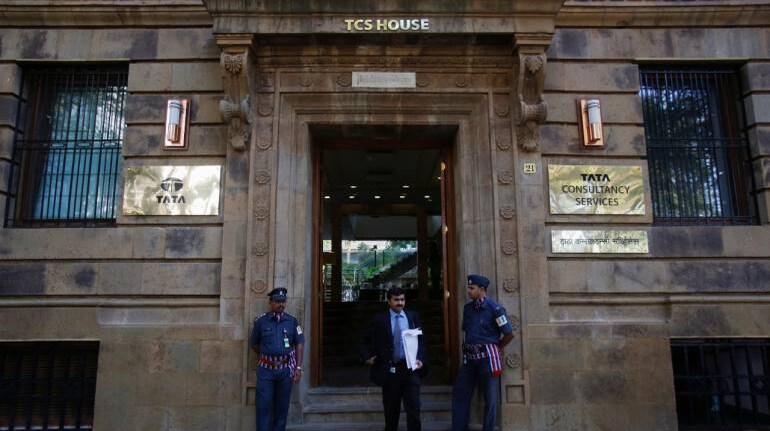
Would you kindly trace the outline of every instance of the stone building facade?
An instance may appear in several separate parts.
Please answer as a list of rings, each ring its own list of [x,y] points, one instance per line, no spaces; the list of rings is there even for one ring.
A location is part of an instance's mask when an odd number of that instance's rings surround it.
[[[383,1],[296,2],[229,0],[0,0],[0,208],[6,212],[0,243],[0,342],[90,340],[99,342],[93,425],[96,430],[254,430],[254,358],[245,344],[253,317],[266,307],[265,293],[277,285],[289,287],[289,311],[298,316],[308,334],[305,367],[313,371],[295,388],[290,415],[292,429],[318,430],[353,422],[367,429],[380,420],[376,396],[367,390],[335,391],[320,381],[320,318],[318,233],[317,144],[326,139],[403,141],[414,131],[425,140],[446,142],[452,182],[444,198],[452,202],[443,219],[451,246],[445,273],[447,349],[456,369],[459,352],[458,318],[465,296],[464,273],[486,273],[493,281],[492,295],[506,307],[517,337],[508,349],[501,387],[500,430],[673,430],[686,428],[676,387],[672,343],[683,340],[756,340],[766,353],[770,325],[770,1],[614,1],[580,0],[415,2]],[[121,155],[122,168],[165,165],[222,165],[219,214],[185,216],[129,215],[118,212],[110,226],[26,224],[17,219],[24,197],[18,183],[25,78],[34,66],[120,64],[128,71]],[[646,118],[640,72],[662,66],[731,69],[738,85],[739,134],[748,147],[749,215],[743,222],[683,220],[667,225],[656,218],[652,182],[671,182],[649,167],[649,129],[654,119]],[[644,212],[637,215],[553,214],[549,207],[549,165],[641,166]],[[650,246],[645,253],[559,253],[552,250],[554,230],[643,230]],[[180,96],[192,101],[187,150],[164,150],[166,101]],[[596,97],[601,101],[604,147],[586,149],[581,143],[575,99]],[[428,389],[425,422],[433,429],[447,429],[446,383]],[[353,72],[412,73],[414,85],[398,88],[355,85]],[[755,424],[768,426],[767,391],[747,389]],[[725,401],[739,389],[704,389],[701,395],[741,410],[740,402]],[[769,385],[766,354],[748,384]]]

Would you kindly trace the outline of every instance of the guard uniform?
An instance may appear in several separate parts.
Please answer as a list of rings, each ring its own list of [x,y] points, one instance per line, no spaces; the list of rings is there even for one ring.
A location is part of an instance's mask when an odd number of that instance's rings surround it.
[[[280,313],[268,312],[255,319],[249,342],[251,347],[259,346],[256,389],[257,431],[284,431],[286,427],[291,391],[293,382],[292,378],[298,367],[295,346],[299,344],[304,344],[304,335],[297,319],[288,313]],[[283,290],[282,295],[285,301],[286,289],[280,288],[275,290],[269,295],[273,300],[281,298],[281,292],[273,293],[277,290]]]
[[[486,297],[481,301],[472,301],[464,306],[462,328],[465,333],[465,340],[463,344],[463,363],[453,389],[452,410],[452,421],[453,431],[466,431],[468,426],[471,402],[475,388],[479,387],[484,397],[484,408],[483,431],[491,431],[495,429],[499,383],[502,370],[502,353],[499,345],[502,335],[514,332],[509,321],[508,323],[506,310],[491,298]],[[468,283],[486,288],[490,282],[484,277],[471,275]]]

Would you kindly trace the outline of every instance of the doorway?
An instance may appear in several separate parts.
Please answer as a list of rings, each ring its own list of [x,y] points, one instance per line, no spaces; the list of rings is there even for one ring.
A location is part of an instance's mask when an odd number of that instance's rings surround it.
[[[407,300],[406,308],[420,312],[429,354],[429,370],[425,384],[448,385],[456,359],[456,341],[453,337],[456,318],[454,295],[447,294],[454,275],[453,239],[449,230],[453,215],[451,165],[451,133],[423,135],[417,130],[401,129],[384,133],[375,126],[357,128],[356,136],[341,138],[324,130],[316,130],[315,151],[315,196],[314,305],[315,340],[313,384],[321,386],[368,386],[368,368],[359,361],[360,334],[374,313],[386,310],[386,291],[393,286],[404,289]]]

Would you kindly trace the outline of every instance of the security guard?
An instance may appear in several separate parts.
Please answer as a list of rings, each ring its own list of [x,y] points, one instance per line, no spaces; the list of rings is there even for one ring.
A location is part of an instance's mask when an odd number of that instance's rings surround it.
[[[470,274],[468,278],[467,292],[470,302],[464,306],[462,328],[465,333],[465,340],[463,344],[463,363],[453,388],[452,405],[452,431],[468,431],[468,426],[471,400],[477,385],[484,396],[484,408],[483,431],[491,431],[495,430],[499,384],[502,367],[503,349],[513,338],[512,325],[508,322],[506,310],[486,295],[490,279],[480,275]]]
[[[249,342],[251,347],[258,356],[256,392],[257,431],[284,431],[286,427],[292,384],[301,378],[304,343],[304,335],[297,319],[284,311],[287,297],[287,289],[280,287],[272,290],[268,295],[270,311],[255,319]]]

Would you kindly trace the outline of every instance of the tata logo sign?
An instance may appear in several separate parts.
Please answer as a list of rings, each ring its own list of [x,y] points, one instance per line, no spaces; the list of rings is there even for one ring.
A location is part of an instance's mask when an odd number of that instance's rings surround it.
[[[430,20],[427,18],[396,18],[392,19],[386,18],[365,18],[361,19],[343,19],[347,32],[417,32],[430,30]]]
[[[178,204],[182,203],[186,203],[185,197],[179,192],[184,188],[184,183],[181,179],[172,177],[164,178],[160,183],[160,187],[163,192],[156,196],[158,204],[163,204],[174,203]]]
[[[581,173],[580,175],[583,181],[586,182],[594,181],[597,182],[606,182],[610,181],[610,178],[608,174],[604,173],[597,173],[593,174]]]

